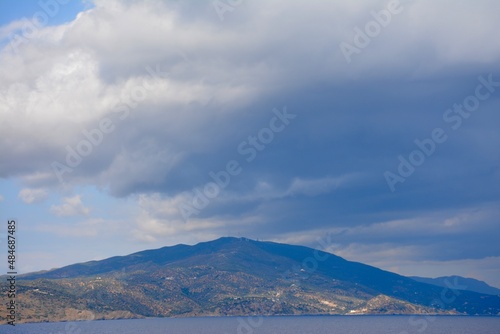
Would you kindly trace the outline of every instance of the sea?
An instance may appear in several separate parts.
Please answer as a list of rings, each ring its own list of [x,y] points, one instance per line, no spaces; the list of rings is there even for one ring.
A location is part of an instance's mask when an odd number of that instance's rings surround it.
[[[5,334],[15,333],[30,334],[138,334],[142,333],[153,334],[318,334],[409,334],[414,333],[437,334],[500,334],[500,317],[448,316],[370,316],[357,315],[353,316],[283,316],[261,317],[210,317],[188,318],[155,318],[124,320],[85,321],[73,322],[19,324],[15,326],[7,325],[0,325],[0,333]]]

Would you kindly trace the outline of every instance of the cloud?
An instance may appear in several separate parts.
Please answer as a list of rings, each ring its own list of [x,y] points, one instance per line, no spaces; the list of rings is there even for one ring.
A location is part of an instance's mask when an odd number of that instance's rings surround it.
[[[0,195],[0,202],[4,200],[4,196]]]
[[[108,219],[98,218],[90,218],[77,222],[73,224],[62,224],[48,223],[38,227],[36,231],[49,233],[64,237],[74,237],[83,238],[89,237],[96,238],[94,237],[112,236],[110,235],[116,236],[119,231],[123,229],[123,222]],[[84,213],[76,213],[76,210],[88,211],[88,209],[82,208],[74,209],[67,206],[64,208],[58,208],[59,212],[54,214],[62,216],[68,216],[81,215]],[[65,210],[65,214],[61,213]],[[89,215],[87,213],[83,215]]]
[[[43,189],[33,189],[25,188],[20,191],[18,195],[18,199],[19,197],[23,202],[27,204],[31,204],[43,201],[47,198],[49,194],[47,190]]]
[[[109,188],[113,195],[122,196],[145,191],[182,191],[194,187],[197,177],[205,172],[199,162],[208,156],[223,157],[227,152],[226,144],[241,142],[235,129],[257,125],[266,109],[272,109],[276,100],[298,100],[290,97],[298,94],[300,100],[307,101],[309,87],[323,81],[323,88],[348,103],[357,93],[343,94],[338,87],[343,86],[356,93],[375,80],[386,82],[383,71],[405,73],[415,68],[415,62],[438,68],[453,62],[465,63],[478,60],[492,64],[500,55],[499,43],[491,40],[487,48],[475,48],[473,52],[465,52],[466,43],[456,38],[446,39],[449,28],[473,33],[456,33],[472,42],[489,38],[488,32],[495,23],[487,6],[458,5],[458,13],[445,19],[434,17],[423,26],[419,18],[452,3],[438,4],[427,1],[403,4],[404,10],[384,31],[348,68],[338,46],[342,40],[351,40],[354,26],[366,23],[371,10],[380,10],[378,3],[358,5],[315,1],[307,4],[269,3],[261,1],[237,8],[231,15],[239,17],[238,23],[226,20],[222,25],[211,5],[202,10],[188,3],[104,1],[96,1],[96,7],[81,14],[71,24],[43,28],[35,38],[20,46],[18,54],[12,55],[7,46],[1,51],[0,113],[5,120],[1,129],[10,138],[0,145],[0,152],[13,157],[0,167],[0,175],[7,177],[17,175],[27,178],[36,173],[45,177],[30,182],[31,186],[60,186],[51,165],[54,161],[67,165],[68,147],[77,151],[78,144],[87,139],[82,130],[93,131],[103,118],[110,118],[115,126],[80,164],[64,175],[65,181],[74,184],[89,183]],[[313,128],[322,140],[347,139],[343,132],[352,130],[352,126],[366,127],[370,123],[374,130],[385,123],[380,119],[388,119],[390,123],[398,123],[404,117],[385,111],[359,112],[364,116],[352,118],[324,96],[320,96],[308,114],[315,115],[294,131],[295,135]],[[132,160],[128,156],[141,156],[140,141],[152,143],[151,156]],[[471,26],[461,19],[464,15],[483,16],[481,27]],[[150,81],[147,67],[160,69],[162,75]],[[143,97],[137,86],[149,79],[148,90]],[[460,58],[435,52],[436,48],[443,51],[453,50]],[[369,105],[371,95],[381,93],[374,86],[366,96]],[[121,108],[129,106],[130,112],[124,120]],[[296,105],[295,110],[304,112],[310,105]],[[362,80],[352,88],[353,73]],[[256,108],[256,104],[271,100],[265,108]],[[390,96],[397,96],[394,87],[387,87]],[[119,171],[129,168],[134,172],[126,176]],[[185,175],[185,167],[193,168],[190,177]],[[439,70],[427,78],[447,74]],[[293,153],[289,148],[285,157],[290,160]],[[367,75],[367,67],[379,69]],[[358,146],[352,154],[364,154]],[[437,55],[430,59],[423,59],[428,53]],[[409,51],[416,48],[423,50],[417,54]],[[34,57],[49,52],[51,57]],[[306,179],[309,175],[289,175]],[[384,54],[394,54],[391,61]],[[370,141],[372,132],[364,134]],[[438,32],[429,36],[428,29]],[[10,68],[23,68],[14,73]],[[140,101],[134,101],[133,95],[139,96]],[[415,37],[408,40],[408,31]],[[326,126],[332,135],[326,136]],[[285,139],[290,143],[294,136]]]
[[[500,40],[491,38],[500,27],[496,14],[499,3],[494,0],[480,2],[419,0],[401,2],[402,11],[347,62],[339,46],[342,42],[354,43],[356,32],[374,19],[372,13],[385,9],[384,1],[246,1],[220,19],[210,2],[101,0],[66,25],[44,27],[35,37],[18,46],[17,54],[6,44],[0,51],[0,157],[0,178],[19,181],[26,190],[44,189],[52,195],[72,193],[80,186],[94,187],[116,201],[129,200],[137,212],[127,218],[131,239],[149,243],[195,242],[233,233],[263,239],[309,241],[326,232],[338,233],[335,251],[357,258],[402,256],[414,262],[434,257],[443,261],[498,256],[495,212],[490,206],[500,200],[500,165],[496,148],[500,146],[499,124]],[[383,172],[397,170],[399,163],[417,149],[415,141],[428,139],[434,128],[442,128],[448,137],[392,194],[386,184]],[[204,209],[186,221],[179,210],[181,203],[192,203],[194,191],[212,181],[211,172],[224,171],[228,161],[237,160],[243,169]],[[254,146],[259,155],[250,162],[238,149],[239,143],[254,141],[273,116],[272,110],[284,106],[298,117],[264,146]],[[479,77],[492,77],[494,82],[490,97],[473,110],[456,132],[443,118],[446,111],[475,93]],[[54,215],[96,218],[77,196],[65,198],[50,210]],[[1,28],[0,39],[20,30],[21,21]],[[54,168],[54,162],[61,165],[62,183]]]
[[[336,178],[328,177],[319,179],[311,180],[304,180],[300,178],[294,178],[290,186],[286,192],[287,195],[293,195],[302,194],[308,196],[317,196],[321,194],[327,193],[334,190],[341,185],[348,181],[354,179],[353,175],[345,175],[347,176]]]
[[[141,210],[135,219],[136,224],[136,228],[132,230],[131,235],[136,239],[145,242],[157,242],[172,239],[174,240],[182,236],[189,235],[191,240],[200,241],[210,238],[215,238],[222,235],[231,235],[230,231],[237,232],[242,232],[263,223],[262,217],[253,214],[243,214],[238,217],[224,216],[210,217],[212,218],[195,217],[185,220],[180,209],[181,205],[187,203],[190,199],[186,194],[182,194],[173,198],[162,198],[159,193],[150,195],[140,195],[138,203]]]
[[[370,263],[382,261],[387,265],[391,262],[397,262],[403,259],[416,262],[421,261],[456,261],[460,259],[479,259],[491,256],[500,256],[500,253],[494,242],[500,235],[497,231],[495,220],[499,213],[498,203],[490,203],[485,206],[465,208],[459,211],[451,210],[437,211],[418,218],[369,223],[356,226],[335,227],[319,233],[333,233],[335,242],[329,247],[330,251],[345,257]]]
[[[6,25],[2,26],[0,26],[0,41],[8,38],[14,33],[12,32],[21,31],[27,24],[32,23],[27,19],[22,19],[20,20],[14,21]]]
[[[74,216],[81,215],[85,216],[90,213],[90,209],[84,206],[83,202],[81,200],[81,195],[74,195],[76,196],[63,198],[63,204],[59,205],[51,205],[50,211],[54,214],[58,216]]]

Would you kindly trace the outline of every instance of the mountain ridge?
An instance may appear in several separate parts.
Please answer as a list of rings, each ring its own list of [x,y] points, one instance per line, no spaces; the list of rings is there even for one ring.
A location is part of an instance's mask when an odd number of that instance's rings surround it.
[[[365,264],[349,261],[333,254],[303,246],[298,246],[240,238],[225,237],[193,245],[177,245],[142,251],[123,256],[117,256],[98,261],[79,263],[47,271],[26,274],[18,276],[19,298],[26,305],[20,314],[25,321],[47,321],[78,320],[74,314],[91,314],[94,319],[106,319],[119,317],[243,315],[328,314],[439,314],[500,315],[500,297],[440,287],[424,283]],[[51,315],[43,309],[49,300],[57,311]]]
[[[476,292],[484,294],[495,295],[500,295],[500,289],[492,286],[483,281],[478,280],[473,278],[468,278],[456,275],[450,276],[443,276],[434,278],[430,278],[415,276],[408,276],[417,281],[442,287],[446,287],[450,284],[461,288],[458,290],[463,290]]]

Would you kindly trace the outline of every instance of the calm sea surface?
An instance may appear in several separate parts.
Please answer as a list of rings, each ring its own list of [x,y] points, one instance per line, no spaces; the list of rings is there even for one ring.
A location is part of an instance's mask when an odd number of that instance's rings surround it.
[[[224,317],[196,318],[161,318],[130,320],[94,321],[59,323],[24,324],[13,327],[4,325],[0,326],[0,333],[47,334],[137,334],[141,333],[154,334],[160,333],[171,334],[296,334],[350,333],[355,334],[408,334],[413,333],[438,334],[500,334],[500,317],[456,317],[444,316],[434,317],[416,316],[412,317],[406,316],[297,316],[295,317]]]

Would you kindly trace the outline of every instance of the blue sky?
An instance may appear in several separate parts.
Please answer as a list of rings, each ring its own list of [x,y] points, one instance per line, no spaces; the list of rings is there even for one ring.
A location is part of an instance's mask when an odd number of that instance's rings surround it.
[[[51,0],[43,7],[36,1],[0,3],[0,211],[3,221],[15,217],[19,222],[19,270],[26,272],[180,243],[191,244],[230,235],[319,247],[317,239],[329,233],[332,243],[323,247],[335,254],[406,275],[435,276],[456,274],[481,279],[500,287],[499,215],[500,211],[500,158],[499,151],[500,41],[490,38],[500,27],[496,16],[500,3],[490,0],[475,2],[449,0],[337,2],[244,1],[240,3],[213,2],[101,0],[64,4]],[[33,26],[33,17],[46,20]]]
[[[92,4],[87,1],[56,1],[24,0],[22,1],[4,1],[0,2],[0,23],[3,25],[7,25],[11,22],[25,18],[31,20],[38,13],[44,13],[50,18],[46,25],[50,26],[62,24],[69,22],[75,19],[77,14],[83,10],[91,8]]]

